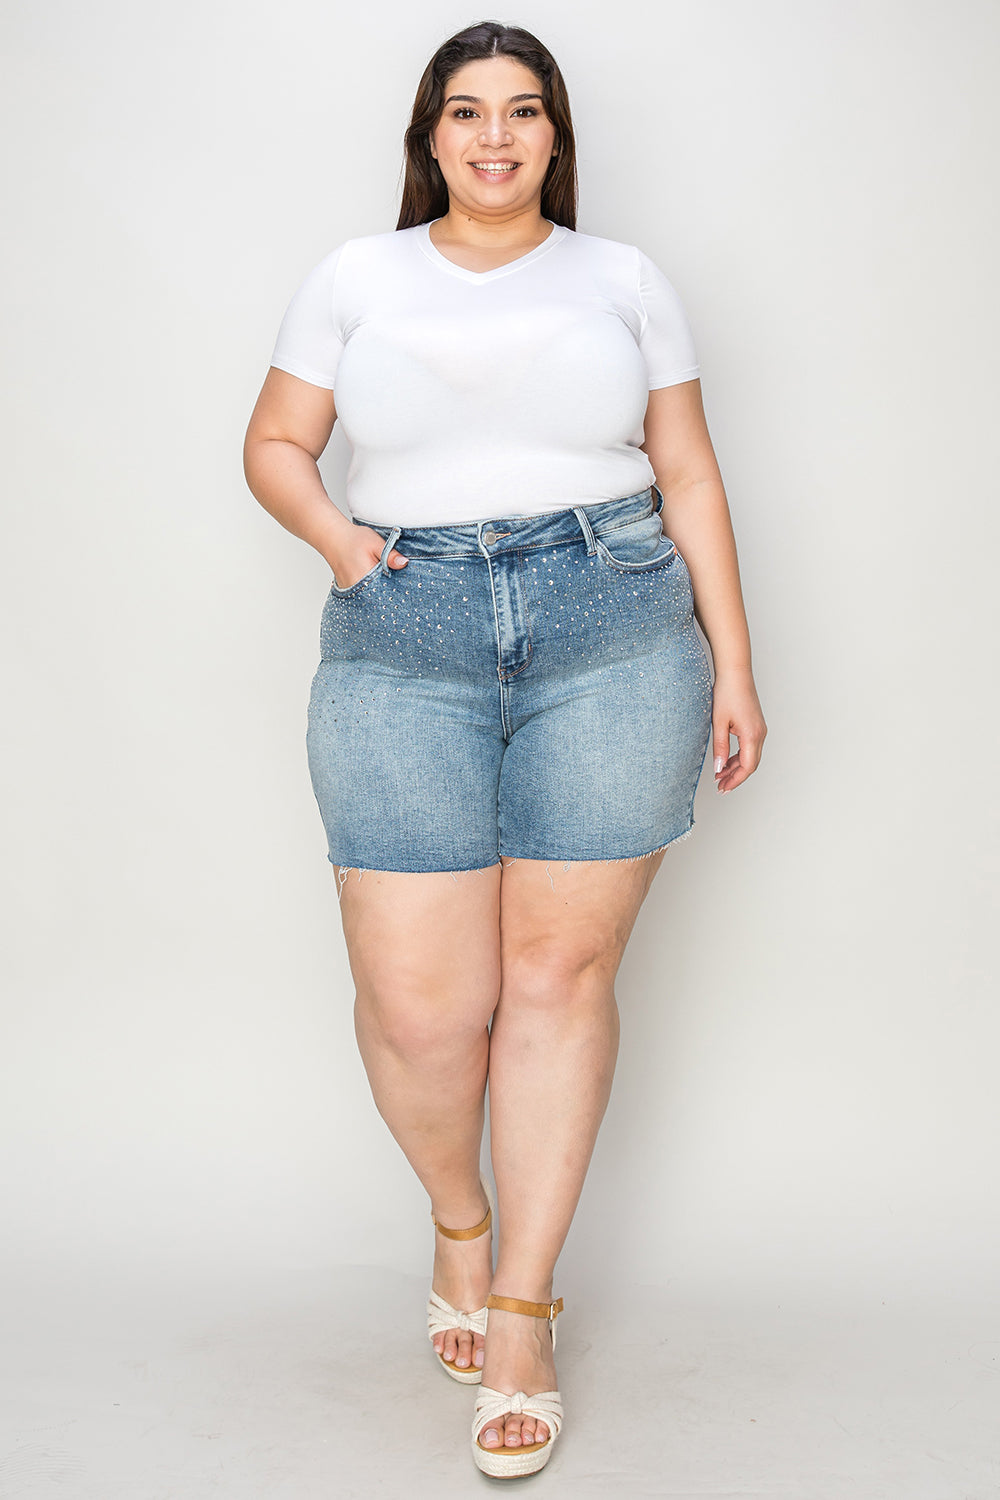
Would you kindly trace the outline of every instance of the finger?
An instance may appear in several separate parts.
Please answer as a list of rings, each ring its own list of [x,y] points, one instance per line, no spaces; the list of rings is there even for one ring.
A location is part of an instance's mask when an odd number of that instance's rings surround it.
[[[739,764],[745,775],[749,775],[756,769],[760,762],[763,744],[762,738],[752,735],[746,737],[741,743],[739,757]]]
[[[730,756],[730,729],[728,723],[724,725],[719,725],[714,729],[713,738],[714,773],[717,777],[723,770]]]
[[[748,739],[741,747],[739,754],[731,758],[731,762],[717,781],[717,788],[720,793],[729,792],[744,782],[755,770],[759,764],[762,746],[759,740]]]
[[[394,548],[390,552],[388,558],[389,567],[400,568],[406,565],[409,560]]]

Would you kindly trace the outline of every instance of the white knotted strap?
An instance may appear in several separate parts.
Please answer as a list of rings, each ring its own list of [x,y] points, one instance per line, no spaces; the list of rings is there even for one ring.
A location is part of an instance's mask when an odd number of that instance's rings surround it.
[[[472,1436],[475,1442],[488,1426],[510,1415],[527,1415],[543,1422],[550,1428],[550,1442],[559,1434],[563,1421],[563,1409],[559,1390],[554,1390],[528,1395],[521,1390],[511,1394],[501,1392],[481,1385],[475,1406]],[[495,1452],[516,1452],[516,1449],[504,1449],[501,1445]]]
[[[440,1333],[455,1329],[485,1335],[487,1326],[487,1310],[485,1306],[471,1313],[467,1313],[456,1309],[432,1290],[428,1303],[428,1331],[431,1338]]]

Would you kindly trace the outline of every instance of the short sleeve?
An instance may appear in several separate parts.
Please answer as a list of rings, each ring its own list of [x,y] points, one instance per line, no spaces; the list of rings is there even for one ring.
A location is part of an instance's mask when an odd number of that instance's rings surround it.
[[[698,378],[700,372],[693,335],[680,297],[670,281],[642,251],[638,251],[639,261],[639,293],[642,315],[639,346],[647,364],[649,390],[658,389]]]
[[[295,293],[284,314],[270,363],[274,366],[320,387],[333,390],[336,371],[344,345],[336,307],[335,288],[337,268],[344,247],[341,245],[322,260],[306,277]]]

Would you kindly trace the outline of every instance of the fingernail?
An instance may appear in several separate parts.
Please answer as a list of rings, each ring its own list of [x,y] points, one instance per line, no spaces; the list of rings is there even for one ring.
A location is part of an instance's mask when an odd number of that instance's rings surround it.
[[[717,775],[724,767],[724,759],[720,756],[716,756],[714,764],[714,770]]]

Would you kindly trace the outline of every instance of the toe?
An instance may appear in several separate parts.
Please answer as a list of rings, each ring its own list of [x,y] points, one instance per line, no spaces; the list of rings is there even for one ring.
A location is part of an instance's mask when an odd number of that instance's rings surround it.
[[[515,1416],[507,1419],[505,1423],[504,1444],[509,1447],[521,1446],[522,1441],[521,1434],[521,1419]]]
[[[501,1432],[495,1427],[489,1427],[482,1433],[480,1441],[484,1447],[496,1447],[500,1446],[501,1440]]]
[[[450,1330],[445,1333],[443,1340],[442,1356],[447,1363],[454,1363],[458,1351],[457,1336],[457,1330]]]
[[[458,1333],[457,1342],[457,1352],[454,1363],[461,1368],[468,1368],[471,1362],[472,1354],[472,1338],[470,1333],[464,1331]]]
[[[476,1333],[473,1340],[473,1363],[477,1368],[481,1368],[484,1362],[484,1337]]]

